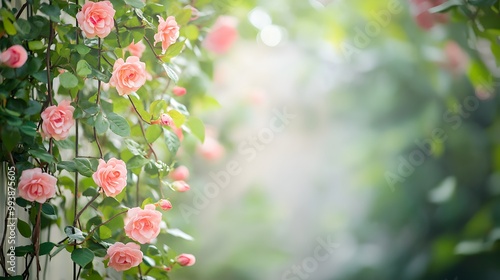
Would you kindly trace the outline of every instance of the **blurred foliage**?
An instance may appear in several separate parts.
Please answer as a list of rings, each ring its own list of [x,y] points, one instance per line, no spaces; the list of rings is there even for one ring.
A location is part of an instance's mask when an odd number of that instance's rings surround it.
[[[261,1],[255,4],[272,18],[272,23],[286,29],[288,44],[298,46],[306,56],[319,63],[306,69],[312,81],[317,74],[328,76],[318,80],[327,84],[328,78],[336,81],[325,100],[331,119],[342,119],[361,127],[361,132],[355,143],[356,150],[348,150],[346,158],[358,193],[371,194],[371,198],[366,200],[366,216],[345,226],[351,231],[358,249],[345,265],[331,267],[331,277],[309,276],[313,279],[500,279],[499,259],[500,211],[498,204],[500,189],[500,122],[498,93],[499,31],[500,1],[431,1],[424,11],[421,6],[424,1],[293,1],[280,0],[269,2]],[[234,245],[235,251],[242,250],[260,261],[227,256],[225,261],[219,260],[216,267],[210,266],[206,275],[195,271],[182,271],[192,279],[262,279],[269,269],[264,263],[284,271],[302,259],[288,259],[277,256],[285,250],[253,240]],[[249,6],[234,6],[232,12],[240,17],[240,33],[245,40],[255,40],[260,31],[248,21]],[[255,203],[252,207],[260,208],[262,218],[274,209],[272,205]],[[303,101],[303,110],[315,111],[318,104]],[[257,251],[261,246],[268,246],[275,254]],[[261,264],[257,269],[241,269],[242,262],[249,266]],[[376,247],[375,253],[368,254],[361,248]],[[271,226],[273,222],[260,221],[262,227]],[[325,148],[327,154],[340,147]],[[310,97],[308,91],[295,93]],[[332,221],[335,213],[327,213]],[[296,276],[282,279],[303,279]],[[292,96],[301,100],[308,97]],[[273,240],[272,234],[268,232],[269,240]],[[244,222],[252,221],[239,216]]]

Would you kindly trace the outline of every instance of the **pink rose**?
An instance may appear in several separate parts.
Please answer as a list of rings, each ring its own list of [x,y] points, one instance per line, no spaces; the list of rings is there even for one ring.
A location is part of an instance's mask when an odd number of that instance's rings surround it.
[[[190,5],[187,5],[186,7],[191,9],[191,16],[190,21],[193,21],[199,18],[200,13],[199,10],[194,7]]]
[[[172,188],[176,191],[181,192],[185,192],[189,190],[190,188],[190,187],[185,181],[179,180],[178,181],[174,181],[172,184]]]
[[[467,68],[469,60],[468,56],[456,42],[452,41],[448,41],[445,46],[444,49],[445,56],[446,58],[444,62],[444,66],[449,69],[453,73],[458,75],[465,72]]]
[[[75,121],[73,118],[74,107],[70,105],[70,101],[64,100],[59,103],[59,105],[53,105],[48,107],[41,113],[41,117],[43,121],[42,126],[42,132],[43,136],[49,135],[56,140],[63,140],[67,138],[70,130],[74,125]]]
[[[226,53],[238,37],[238,33],[236,29],[237,23],[235,17],[225,16],[220,16],[212,27],[210,32],[207,35],[203,42],[204,47],[208,50],[218,54]]]
[[[165,20],[160,16],[158,14],[159,23],[157,32],[154,36],[155,41],[154,42],[155,46],[157,42],[162,42],[162,53],[166,52],[167,48],[177,40],[179,36],[179,31],[180,27],[177,24],[174,16],[170,16]]]
[[[190,266],[194,265],[196,261],[195,257],[191,254],[181,254],[176,257],[175,256],[175,260],[179,265],[184,266]]]
[[[172,205],[170,201],[165,199],[161,199],[158,204],[162,210],[166,211],[171,209],[172,207]]]
[[[18,187],[19,191],[19,195],[26,200],[31,201],[36,201],[40,203],[44,203],[49,199],[55,196],[57,179],[49,174],[45,173],[44,174],[40,168],[36,168],[32,169],[24,170],[21,175]]]
[[[163,125],[170,126],[174,124],[172,117],[170,115],[163,113],[162,112],[160,119],[160,123]]]
[[[139,265],[142,261],[143,255],[139,245],[132,242],[125,244],[120,242],[116,242],[107,249],[107,254],[105,259],[109,259],[108,266],[111,267],[117,271],[123,271]]]
[[[80,27],[87,38],[93,38],[97,36],[101,38],[105,38],[110,33],[114,26],[114,19],[115,11],[111,2],[109,1],[91,2],[89,1],[84,4],[81,11],[77,12],[76,18]]]
[[[175,126],[176,125],[171,125],[170,127],[176,135],[178,137],[179,141],[182,141],[183,139],[184,138],[182,129]]]
[[[132,42],[127,48],[131,55],[136,56],[140,58],[145,50],[146,48],[146,47],[142,41],[140,41],[137,43]]]
[[[429,30],[434,27],[436,23],[446,23],[448,20],[448,15],[439,13],[433,14],[428,11],[428,10],[436,6],[443,4],[446,0],[411,0],[411,3],[413,16],[418,26],[425,30]]]
[[[121,160],[114,158],[110,158],[106,164],[105,160],[99,159],[99,164],[96,172],[92,176],[95,183],[104,190],[105,194],[110,197],[114,197],[120,193],[126,187],[127,183],[127,171],[125,163]]]
[[[146,71],[145,63],[141,62],[137,56],[129,56],[125,62],[121,58],[115,61],[112,76],[110,80],[110,85],[116,87],[116,88],[120,96],[128,95],[132,92],[136,91],[145,84],[148,74]]]
[[[183,165],[178,167],[169,173],[169,177],[174,180],[178,181],[187,180],[189,176],[189,170],[185,165],[184,167]]]
[[[174,86],[172,90],[173,94],[177,96],[181,96],[185,95],[187,91],[186,90],[184,87],[176,86]]]
[[[207,138],[206,136],[204,143],[200,146],[199,151],[203,157],[209,160],[216,160],[220,158],[224,153],[224,148],[215,138],[208,136]]]
[[[7,66],[7,67],[14,68],[19,68],[24,65],[28,57],[26,50],[20,45],[14,45],[9,48],[0,54],[0,62]]]
[[[142,244],[148,243],[158,236],[160,232],[160,225],[162,218],[162,213],[156,210],[154,204],[149,204],[144,207],[144,210],[138,207],[133,208],[128,211],[127,216],[125,220],[125,232],[127,236],[136,241]]]

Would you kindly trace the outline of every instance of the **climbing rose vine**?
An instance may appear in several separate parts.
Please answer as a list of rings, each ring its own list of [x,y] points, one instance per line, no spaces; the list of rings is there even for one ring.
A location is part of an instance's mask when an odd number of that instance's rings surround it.
[[[17,279],[39,279],[45,274],[43,262],[62,254],[73,263],[73,274],[58,276],[65,279],[105,279],[117,276],[126,279],[167,279],[170,271],[195,264],[195,256],[186,252],[175,252],[192,237],[170,222],[177,197],[190,195],[189,168],[179,162],[178,150],[183,148],[183,155],[201,151],[214,157],[222,153],[215,139],[209,138],[209,146],[201,146],[205,141],[205,126],[197,116],[206,102],[213,104],[215,100],[206,93],[212,74],[212,57],[226,50],[236,37],[234,22],[227,24],[225,18],[220,18],[221,3],[175,1],[112,0],[108,1],[56,0],[48,1],[32,0],[28,1],[4,1],[0,13],[0,156],[5,170],[14,171],[7,193],[14,198],[6,205],[25,214],[13,217],[18,244],[2,242],[0,261],[2,274]],[[15,263],[27,264],[23,271],[9,264],[13,257]],[[6,229],[1,240],[6,240]]]

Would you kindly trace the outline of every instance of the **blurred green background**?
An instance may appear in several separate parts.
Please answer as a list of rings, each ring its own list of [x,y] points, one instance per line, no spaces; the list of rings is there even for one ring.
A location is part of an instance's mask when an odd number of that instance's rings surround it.
[[[426,19],[418,18],[407,1],[316,0],[304,1],[220,1],[238,21],[239,38],[228,53],[217,56],[214,86],[210,89],[221,105],[217,110],[204,109],[206,123],[213,126],[212,136],[224,145],[224,153],[214,159],[186,156],[180,161],[192,171],[191,192],[175,199],[171,222],[194,236],[194,242],[179,242],[174,238],[168,242],[177,250],[196,254],[198,263],[193,267],[173,272],[172,279],[319,279],[500,279],[499,255],[497,241],[500,237],[500,173],[500,122],[498,112],[497,86],[488,74],[498,72],[488,44],[471,37],[469,23],[456,14],[427,30],[421,27]],[[276,115],[289,117],[276,122]],[[273,123],[281,124],[279,129],[273,129]]]

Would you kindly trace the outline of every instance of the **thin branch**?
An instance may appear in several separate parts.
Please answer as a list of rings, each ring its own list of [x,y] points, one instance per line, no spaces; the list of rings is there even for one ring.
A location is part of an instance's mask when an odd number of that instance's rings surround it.
[[[94,126],[93,130],[95,141],[99,150],[100,158],[104,157],[103,156],[102,148],[99,141],[95,126]],[[101,38],[98,38],[98,70],[101,71],[101,50],[102,52]],[[99,108],[100,104],[101,86],[101,82],[102,81],[98,80],[98,86],[97,93],[96,104]]]
[[[143,279],[142,275],[142,271],[139,263],[138,267],[139,279],[142,280]]]
[[[54,33],[52,21],[49,21],[49,34],[47,52],[46,57],[47,77],[47,89],[48,99],[49,105],[53,105],[53,92],[51,78],[51,51],[50,49],[53,41],[53,37]]]
[[[138,122],[141,129],[142,134],[144,138],[150,149],[150,150],[153,154],[156,161],[158,161],[158,157],[151,144],[147,139],[144,128],[141,122]]]
[[[27,7],[28,3],[24,3],[16,15],[16,20],[19,19],[20,16],[26,7]]]
[[[114,215],[110,218],[104,222],[96,226],[89,232],[87,236],[83,241],[79,243],[75,243],[75,247],[77,245],[85,244],[84,243],[91,238],[93,234],[99,227],[104,225],[108,223],[112,220],[118,216],[128,212],[128,209]]]
[[[39,241],[40,237],[41,225],[41,215],[42,205],[43,204],[39,203],[38,211],[36,220],[33,231],[33,237],[32,241],[34,248],[34,252],[36,260],[36,276],[37,280],[39,279],[39,273],[41,269],[39,257],[40,242]]]
[[[155,50],[154,47],[150,41],[147,37],[144,37],[144,39],[147,43],[151,49],[156,58],[162,63],[163,63],[163,59],[162,61],[161,56],[158,55]]]
[[[139,200],[140,202],[139,196],[139,192],[140,172],[137,176],[136,189],[136,206],[139,207]]]
[[[92,202],[93,202],[99,197],[100,193],[100,188],[99,188],[96,195],[93,197],[92,198],[79,212],[75,215],[75,221],[79,219],[79,218],[85,210],[89,207]]]
[[[122,48],[120,41],[120,35],[118,26],[116,20],[114,20],[114,24],[117,35],[117,41],[119,48]]]
[[[133,108],[139,117],[142,121],[148,124],[152,124],[150,122],[144,119],[140,113],[139,113],[137,108],[132,100],[130,96],[128,97],[133,107]]]

